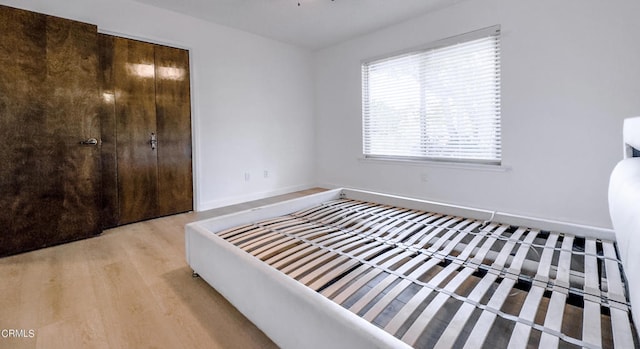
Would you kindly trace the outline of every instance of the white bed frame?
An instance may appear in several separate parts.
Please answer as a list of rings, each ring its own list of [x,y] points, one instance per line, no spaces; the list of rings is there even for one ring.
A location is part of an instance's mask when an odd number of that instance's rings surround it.
[[[250,222],[283,215],[319,204],[339,197],[345,191],[337,189],[237,213],[193,223],[187,225],[185,239],[187,260],[192,269],[228,300],[279,346],[285,348],[411,348],[406,344],[361,318],[234,246],[212,233]]]
[[[639,320],[640,294],[632,291],[640,289],[640,271],[638,267],[640,248],[640,239],[634,236],[640,232],[640,158],[622,160],[613,172],[609,194],[612,220],[616,231],[503,213],[349,189],[336,189],[301,198],[188,224],[185,236],[187,262],[195,272],[226,298],[279,346],[287,348],[401,348],[409,346],[388,333],[286,275],[224,240],[214,233],[223,230],[269,218],[281,216],[339,198],[346,198],[451,215],[518,226],[534,227],[542,230],[555,231],[586,237],[618,241],[621,257],[627,276],[634,318]],[[640,117],[625,122],[625,153],[628,158],[635,153],[629,147],[640,149]]]

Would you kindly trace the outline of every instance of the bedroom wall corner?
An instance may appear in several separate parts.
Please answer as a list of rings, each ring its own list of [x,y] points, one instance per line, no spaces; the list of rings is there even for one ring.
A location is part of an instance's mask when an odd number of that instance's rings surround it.
[[[318,182],[325,187],[345,186],[549,219],[607,228],[611,227],[607,205],[607,185],[610,172],[620,158],[622,120],[640,112],[640,84],[640,43],[635,36],[640,30],[640,3],[629,0],[619,1],[614,4],[591,0],[516,2],[503,0],[457,2],[451,6],[316,52],[314,58]],[[500,23],[502,30],[501,58],[502,100],[503,169],[497,171],[451,166],[439,166],[363,161],[361,149],[361,88],[360,65],[362,60],[395,52]]]
[[[0,0],[5,5],[89,23],[96,24],[101,32],[190,50],[192,93],[193,152],[195,210],[202,210],[217,202],[232,202],[237,198],[275,195],[283,191],[314,186],[313,82],[310,51],[245,32],[130,0]]]

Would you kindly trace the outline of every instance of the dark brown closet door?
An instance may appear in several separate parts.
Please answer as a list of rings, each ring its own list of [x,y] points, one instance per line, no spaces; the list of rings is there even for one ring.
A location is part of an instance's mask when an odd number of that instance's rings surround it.
[[[164,46],[155,45],[156,95],[156,103],[158,143],[158,217],[192,210],[192,195],[193,189],[192,176],[190,97],[189,64],[188,51]]]
[[[100,92],[103,97],[100,109],[103,141],[102,150],[104,194],[103,212],[105,228],[192,210],[192,176],[189,62],[188,51],[107,35],[99,34],[100,76]]]
[[[155,88],[154,45],[143,42],[113,37],[113,81],[115,88],[114,100],[115,104],[116,127],[117,181],[118,189],[119,225],[156,217],[158,197],[157,148],[151,144],[152,135],[157,136],[156,125]]]
[[[0,6],[0,248],[0,256],[17,253],[90,236],[100,232],[99,218],[100,190],[100,163],[99,144],[80,145],[81,141],[93,138],[98,141],[100,132],[97,115],[97,82],[96,27],[86,24],[16,9]]]

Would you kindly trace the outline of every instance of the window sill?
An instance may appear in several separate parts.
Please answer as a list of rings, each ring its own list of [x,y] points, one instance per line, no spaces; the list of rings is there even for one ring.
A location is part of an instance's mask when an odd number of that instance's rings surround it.
[[[405,165],[411,166],[443,168],[465,170],[496,172],[508,172],[512,170],[511,166],[486,164],[466,163],[448,162],[442,161],[416,160],[395,159],[383,158],[369,158],[361,157],[357,159],[360,163],[371,164]]]

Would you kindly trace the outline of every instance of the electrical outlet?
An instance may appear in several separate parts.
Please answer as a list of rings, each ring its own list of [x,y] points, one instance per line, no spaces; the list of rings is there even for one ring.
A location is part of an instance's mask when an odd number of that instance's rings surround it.
[[[268,178],[269,177],[269,173],[268,170],[264,170],[263,175],[264,178]]]
[[[244,175],[244,177],[245,181],[249,181],[250,179],[250,174],[249,172],[245,172]]]
[[[421,172],[420,177],[421,182],[428,182],[428,175],[426,173],[422,173]]]

